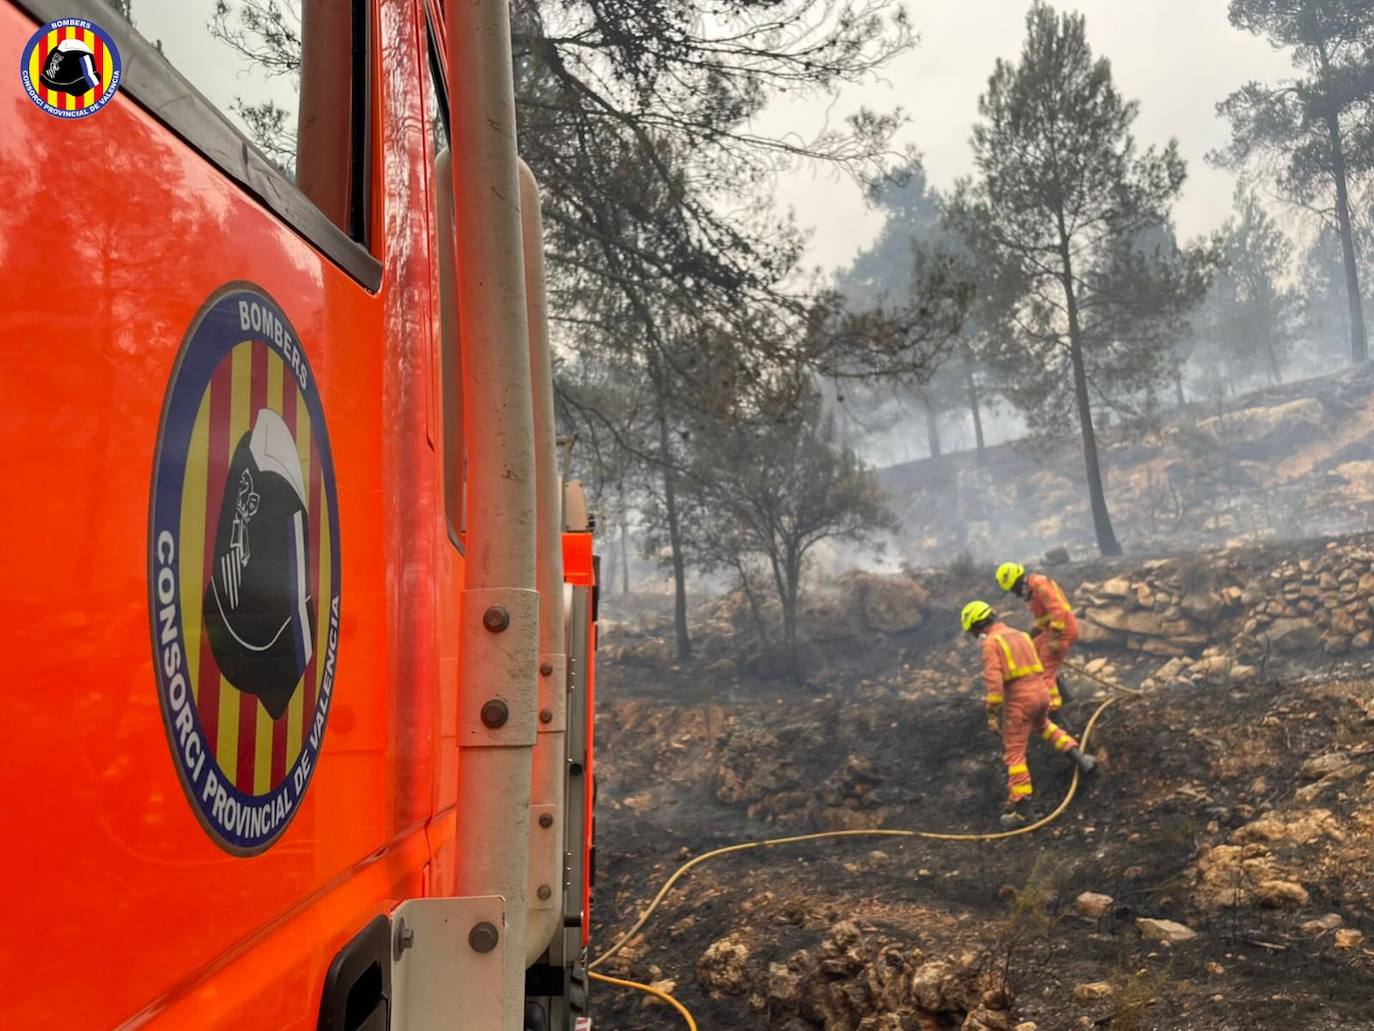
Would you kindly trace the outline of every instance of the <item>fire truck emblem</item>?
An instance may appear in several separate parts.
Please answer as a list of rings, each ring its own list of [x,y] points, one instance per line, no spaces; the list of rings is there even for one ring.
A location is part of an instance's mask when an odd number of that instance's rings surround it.
[[[275,411],[266,407],[257,413],[252,431],[243,435],[235,450],[223,496],[210,578],[206,584],[203,611],[213,654],[222,674],[239,690],[256,695],[273,720],[282,717],[313,653],[313,604],[305,567],[308,514],[303,475],[293,434]]]
[[[174,762],[194,812],[214,840],[232,853],[250,855],[266,849],[281,835],[303,801],[320,754],[336,681],[340,622],[340,561],[338,504],[324,411],[303,344],[276,303],[254,285],[234,284],[219,291],[194,318],[177,358],[165,400],[153,482],[149,553],[150,616],[158,691]]]
[[[21,84],[31,101],[47,114],[63,118],[82,118],[95,113],[107,104],[117,90],[122,71],[119,50],[112,37],[100,26],[82,19],[64,18],[50,23],[34,34],[23,51],[20,64]]]

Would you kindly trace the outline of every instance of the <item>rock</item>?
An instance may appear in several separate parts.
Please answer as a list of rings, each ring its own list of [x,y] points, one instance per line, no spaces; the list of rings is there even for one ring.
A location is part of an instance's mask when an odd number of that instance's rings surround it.
[[[1106,982],[1095,982],[1076,985],[1073,991],[1073,999],[1080,1004],[1088,1004],[1114,996],[1115,990],[1111,984]]]
[[[1153,609],[1155,606],[1155,595],[1149,584],[1142,582],[1136,586],[1135,593],[1136,603],[1143,609]]]
[[[1252,682],[1258,673],[1254,667],[1238,663],[1230,656],[1218,654],[1203,658],[1191,666],[1191,672],[1213,682],[1233,686],[1244,686]]]
[[[1272,908],[1299,908],[1307,905],[1310,900],[1309,894],[1303,886],[1295,882],[1274,879],[1262,881],[1255,890],[1255,899],[1262,905]]]
[[[776,1009],[789,1009],[796,1006],[802,998],[802,976],[800,972],[792,970],[787,964],[771,962],[768,969],[767,994],[768,1001]]]
[[[1294,654],[1309,651],[1317,647],[1320,641],[1320,634],[1317,627],[1309,618],[1279,618],[1267,629],[1266,636],[1271,646],[1282,654]]]
[[[1129,612],[1119,607],[1099,607],[1085,610],[1084,616],[1087,621],[1112,630],[1149,637],[1159,637],[1168,634],[1171,630],[1178,631],[1178,627],[1165,620],[1161,614],[1151,611],[1137,611]],[[1181,632],[1188,631],[1185,624]]]
[[[1345,636],[1352,636],[1359,630],[1354,616],[1344,609],[1337,609],[1332,613],[1330,628],[1333,633]]]
[[[1126,598],[1131,591],[1130,581],[1124,577],[1118,577],[1106,581],[1098,588],[1099,593],[1108,597],[1122,599]]]
[[[730,935],[711,944],[702,955],[697,964],[697,978],[711,993],[739,995],[744,993],[748,986],[746,965],[751,953],[746,945]]]
[[[1224,604],[1222,600],[1212,593],[1204,592],[1194,592],[1185,595],[1179,602],[1179,606],[1188,618],[1203,625],[1210,625],[1215,622]]]
[[[1338,914],[1328,914],[1322,917],[1309,920],[1300,925],[1300,930],[1305,934],[1316,936],[1340,928],[1343,922],[1342,917]]]
[[[1304,846],[1324,836],[1338,842],[1346,838],[1340,823],[1328,809],[1318,809],[1292,811],[1282,818],[1276,815],[1267,816],[1241,827],[1232,836],[1232,840],[1240,844],[1259,842],[1285,842]],[[1254,858],[1248,854],[1245,858]]]
[[[825,943],[833,948],[846,949],[856,945],[863,940],[862,930],[854,920],[842,920],[831,927]]]
[[[1352,649],[1359,651],[1365,651],[1370,649],[1374,644],[1374,633],[1369,630],[1363,630],[1353,636],[1351,643]]]
[[[922,964],[912,975],[911,991],[912,996],[920,1007],[938,1013],[966,1009],[967,991],[959,977],[960,971],[953,964],[937,960]]]
[[[1142,935],[1147,940],[1167,944],[1177,944],[1197,938],[1197,933],[1190,928],[1174,921],[1161,919],[1137,918],[1136,924]]]
[[[1050,567],[1066,565],[1071,562],[1071,557],[1069,552],[1065,547],[1054,547],[1044,553],[1043,560],[1045,565]]]
[[[1186,664],[1183,659],[1175,657],[1159,668],[1153,675],[1153,679],[1160,682],[1170,682],[1177,678],[1186,669]]]
[[[1364,933],[1356,929],[1342,929],[1335,932],[1335,947],[1341,949],[1352,949],[1361,945],[1365,939]]]
[[[1003,1010],[993,1010],[986,1007],[980,1006],[968,1015],[961,1027],[961,1031],[1011,1031],[1010,1015]]]
[[[903,574],[887,576],[875,574],[857,574],[855,588],[860,597],[865,623],[871,629],[884,633],[893,634],[917,628],[923,624],[929,600],[928,592],[912,578]]]
[[[1112,897],[1102,894],[1090,892],[1084,892],[1078,896],[1075,902],[1075,909],[1078,914],[1086,919],[1095,920],[1100,919],[1108,910],[1114,901]]]
[[[1027,1021],[1016,1025],[1014,1031],[1039,1031],[1038,1025],[1034,1022]]]
[[[650,986],[663,993],[671,995],[676,990],[677,984],[675,980],[669,979],[651,981]],[[656,997],[646,993],[642,1002],[642,1008],[647,1008],[666,1005]]]
[[[1334,633],[1329,633],[1322,636],[1321,643],[1324,652],[1329,655],[1337,656],[1346,654],[1350,650],[1351,638]]]
[[[1299,771],[1301,776],[1307,780],[1319,780],[1331,775],[1344,772],[1352,765],[1356,765],[1358,770],[1358,764],[1353,764],[1349,756],[1341,752],[1331,752],[1308,759],[1302,764]]]
[[[1107,645],[1119,646],[1125,644],[1125,634],[1102,627],[1087,619],[1085,611],[1084,619],[1080,620],[1080,643],[1086,644]]]

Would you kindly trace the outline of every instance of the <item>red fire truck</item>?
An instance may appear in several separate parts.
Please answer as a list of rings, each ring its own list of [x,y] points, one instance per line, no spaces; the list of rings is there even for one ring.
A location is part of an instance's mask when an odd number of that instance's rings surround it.
[[[0,406],[5,445],[3,686],[0,690],[6,912],[12,929],[0,946],[1,1024],[18,1028],[585,1029],[597,568],[585,499],[556,459],[536,183],[517,159],[507,5],[504,0],[12,0],[0,3],[0,42],[17,74],[3,116],[3,355]]]

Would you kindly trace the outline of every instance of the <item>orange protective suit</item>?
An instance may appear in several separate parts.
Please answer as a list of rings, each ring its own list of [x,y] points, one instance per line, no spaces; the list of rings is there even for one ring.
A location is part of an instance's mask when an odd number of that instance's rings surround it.
[[[1076,618],[1061,587],[1049,577],[1038,573],[1030,573],[1026,578],[1028,599],[1037,630],[1034,640],[1036,651],[1049,681],[1050,711],[1056,711],[1064,705],[1056,681],[1068,650],[1078,640],[1079,630]]]
[[[1079,746],[1076,740],[1049,720],[1049,683],[1030,637],[1024,633],[999,622],[989,628],[981,639],[983,674],[990,725],[1000,709],[1005,763],[1007,767],[1009,802],[1014,805],[1023,801],[1034,792],[1025,754],[1030,733],[1035,730],[1060,753]]]

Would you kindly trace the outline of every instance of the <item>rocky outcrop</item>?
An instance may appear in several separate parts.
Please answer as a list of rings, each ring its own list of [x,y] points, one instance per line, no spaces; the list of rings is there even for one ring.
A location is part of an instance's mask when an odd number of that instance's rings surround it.
[[[905,574],[891,575],[855,574],[852,581],[852,592],[860,602],[866,627],[885,634],[894,634],[919,628],[924,622],[929,602],[928,592],[912,576]]]
[[[1140,572],[1083,584],[1073,593],[1084,641],[1098,650],[1165,658],[1143,685],[1149,687],[1183,681],[1243,688],[1257,676],[1261,665],[1274,660],[1303,660],[1320,652],[1335,657],[1374,649],[1374,550],[1366,540],[1332,542],[1299,556],[1268,562],[1264,553],[1211,556],[1147,563]]]
[[[821,1027],[835,1031],[906,1031],[929,1028],[960,1028],[964,1031],[1009,1031],[1014,1026],[1010,1013],[1010,1000],[995,972],[985,971],[971,954],[945,959],[928,959],[921,950],[878,938],[849,919],[835,924],[817,947],[797,950],[783,962],[773,962],[750,998],[750,1007],[761,1016],[760,1026],[782,1029]]]
[[[1243,826],[1232,833],[1229,843],[1203,849],[1193,869],[1195,885],[1194,898],[1200,909],[1209,910],[1256,906],[1274,909],[1298,909],[1308,905],[1311,896],[1304,882],[1305,869],[1310,863],[1310,850],[1303,853],[1307,859],[1286,862],[1280,857],[1287,852],[1296,855],[1295,846],[1309,846],[1324,839],[1335,842],[1344,841],[1345,833],[1331,812],[1322,808],[1268,815]]]
[[[750,952],[748,946],[732,937],[726,937],[711,944],[699,959],[697,967],[697,977],[701,984],[714,996],[743,994],[749,986],[748,967]]]

